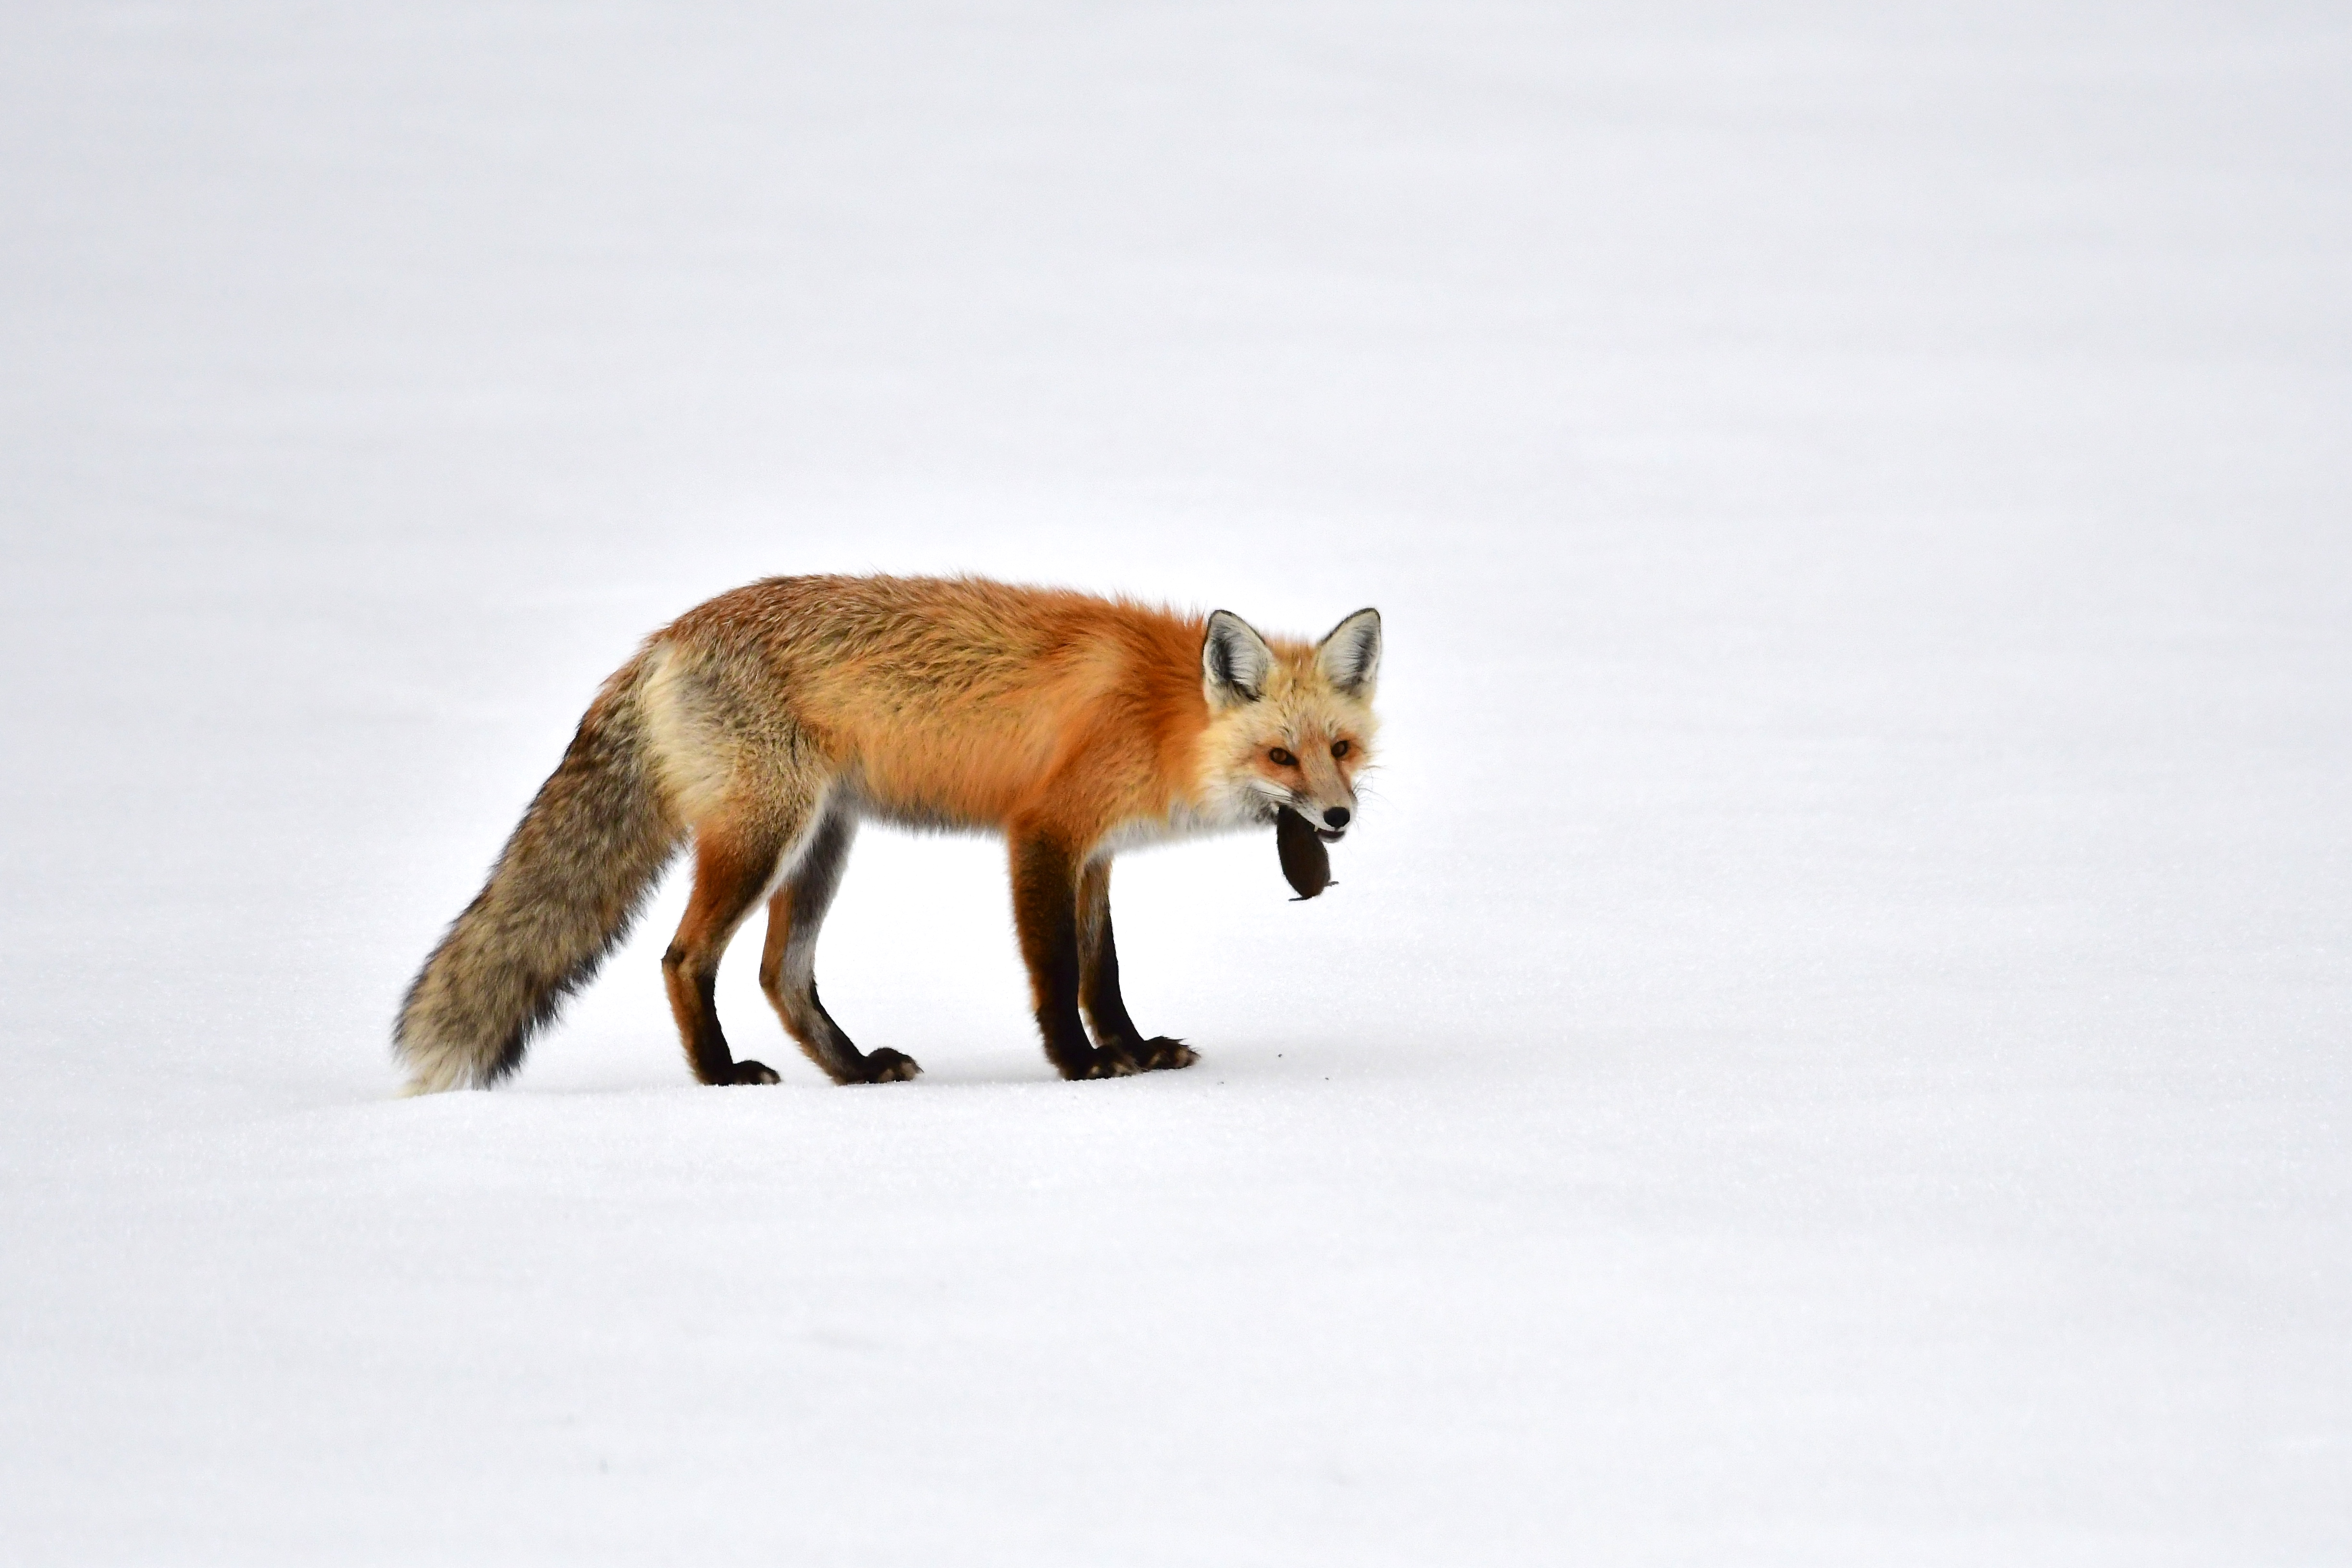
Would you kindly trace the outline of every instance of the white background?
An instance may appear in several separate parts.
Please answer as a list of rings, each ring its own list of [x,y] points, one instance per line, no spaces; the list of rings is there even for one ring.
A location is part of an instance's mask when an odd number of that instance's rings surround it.
[[[0,10],[0,1553],[13,1563],[2324,1564],[2352,1558],[2352,22],[2329,5],[124,5],[25,3]],[[996,844],[867,833],[820,957],[827,1002],[855,1037],[922,1060],[916,1084],[838,1091],[783,1043],[740,950],[720,990],[738,1050],[781,1067],[777,1090],[692,1086],[656,979],[679,886],[501,1092],[398,1101],[387,1025],[413,967],[467,897],[601,678],[663,619],[758,574],[955,569],[1145,594],[1311,635],[1365,602],[1387,616],[1386,767],[1322,901],[1288,903],[1269,834],[1122,862],[1117,904],[1134,1012],[1203,1051],[1191,1072],[1066,1086],[1033,1042]]]

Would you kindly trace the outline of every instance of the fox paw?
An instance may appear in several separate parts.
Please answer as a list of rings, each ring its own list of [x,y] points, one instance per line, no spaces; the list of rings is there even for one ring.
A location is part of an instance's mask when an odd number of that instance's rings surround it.
[[[744,1060],[733,1063],[729,1082],[735,1084],[771,1085],[780,1083],[780,1076],[772,1070],[758,1061]]]
[[[1181,1040],[1171,1037],[1157,1037],[1134,1049],[1134,1061],[1140,1071],[1175,1070],[1189,1067],[1198,1060],[1197,1054]]]
[[[1062,1065],[1062,1077],[1070,1080],[1099,1079],[1130,1076],[1141,1070],[1136,1061],[1122,1050],[1096,1050],[1085,1058]]]
[[[879,1048],[866,1055],[860,1073],[846,1082],[870,1083],[910,1081],[920,1073],[921,1068],[914,1059],[894,1049]]]

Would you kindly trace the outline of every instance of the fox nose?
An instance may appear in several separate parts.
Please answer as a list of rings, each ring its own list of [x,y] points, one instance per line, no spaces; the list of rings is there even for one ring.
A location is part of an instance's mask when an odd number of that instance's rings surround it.
[[[1323,820],[1327,826],[1334,830],[1344,829],[1351,819],[1351,813],[1348,809],[1336,807],[1324,810]]]

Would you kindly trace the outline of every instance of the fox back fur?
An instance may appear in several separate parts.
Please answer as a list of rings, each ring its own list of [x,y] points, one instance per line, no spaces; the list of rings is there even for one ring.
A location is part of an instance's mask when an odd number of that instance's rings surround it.
[[[859,820],[1003,834],[1009,843],[1015,919],[1045,1051],[1064,1077],[1098,1077],[1190,1065],[1194,1054],[1176,1039],[1142,1037],[1122,1004],[1108,905],[1109,860],[1122,847],[1269,823],[1288,807],[1328,841],[1343,834],[1356,811],[1356,780],[1371,760],[1381,631],[1377,611],[1358,611],[1316,644],[1264,637],[1229,612],[1192,617],[1131,601],[967,579],[803,577],[765,580],[709,601],[662,630],[604,684],[478,894],[436,946],[407,993],[394,1035],[413,1092],[488,1086],[516,1071],[528,1042],[621,938],[680,845],[693,842],[694,890],[663,964],[670,1001],[693,1071],[705,1083],[776,1082],[772,1069],[733,1057],[711,1002],[720,954],[762,901],[770,911],[760,979],[789,1033],[835,1082],[910,1079],[920,1069],[899,1051],[857,1049],[818,1001],[813,951]]]

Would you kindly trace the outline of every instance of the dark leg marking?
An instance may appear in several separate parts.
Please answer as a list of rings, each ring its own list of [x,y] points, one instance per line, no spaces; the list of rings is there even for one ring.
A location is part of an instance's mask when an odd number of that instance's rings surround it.
[[[1019,942],[1032,981],[1035,1015],[1047,1056],[1066,1080],[1125,1075],[1139,1070],[1134,1060],[1115,1043],[1099,1049],[1088,1038],[1080,1009],[1082,967],[1079,944],[1078,867],[1069,851],[1048,832],[1015,830],[1012,843],[1013,892]]]
[[[862,1053],[821,1004],[814,974],[814,955],[821,926],[840,883],[855,831],[855,818],[836,808],[824,815],[790,877],[772,900],[760,975],[761,985],[787,1030],[807,1056],[837,1084],[909,1081],[921,1071],[914,1059],[889,1048]]]
[[[1129,1014],[1123,1001],[1108,896],[1109,865],[1106,859],[1088,862],[1080,874],[1077,908],[1081,967],[1080,998],[1100,1048],[1123,1053],[1142,1071],[1192,1066],[1198,1056],[1180,1040],[1168,1037],[1143,1038]]]
[[[719,831],[697,844],[694,885],[686,914],[663,961],[666,985],[685,1048],[698,1080],[706,1084],[772,1084],[780,1081],[772,1070],[755,1061],[735,1061],[720,1027],[714,1003],[715,980],[725,946],[763,889],[781,847],[762,836],[733,836]]]

